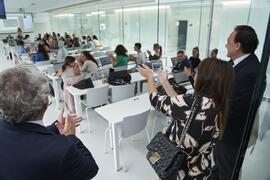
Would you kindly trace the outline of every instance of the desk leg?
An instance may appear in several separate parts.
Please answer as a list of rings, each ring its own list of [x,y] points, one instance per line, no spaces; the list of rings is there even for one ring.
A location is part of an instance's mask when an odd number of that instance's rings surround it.
[[[55,96],[56,108],[59,109],[60,109],[60,98],[58,86],[58,81],[54,79],[53,80],[53,87]]]
[[[112,126],[113,139],[114,155],[114,165],[115,171],[119,171],[120,170],[119,157],[119,141],[117,131],[117,125],[120,125],[118,124],[113,123]]]

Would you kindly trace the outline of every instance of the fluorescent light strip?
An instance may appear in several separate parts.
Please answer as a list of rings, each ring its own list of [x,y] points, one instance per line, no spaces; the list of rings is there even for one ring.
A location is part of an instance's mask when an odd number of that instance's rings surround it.
[[[243,0],[241,1],[224,1],[221,3],[225,6],[229,6],[244,5],[249,5],[250,4],[250,0]]]
[[[141,7],[129,8],[119,9],[113,10],[117,13],[118,12],[123,12],[121,11],[128,12],[138,11],[141,10],[139,11],[152,10],[157,10],[158,8],[158,6],[150,6],[148,7]],[[170,6],[166,5],[164,6],[159,6],[159,9],[163,9],[170,8]]]
[[[90,14],[86,14],[86,16],[90,16],[94,15],[105,14],[105,11],[97,11],[95,12],[91,12]]]
[[[57,14],[59,15],[55,15],[55,17],[73,17],[75,15],[73,14]]]

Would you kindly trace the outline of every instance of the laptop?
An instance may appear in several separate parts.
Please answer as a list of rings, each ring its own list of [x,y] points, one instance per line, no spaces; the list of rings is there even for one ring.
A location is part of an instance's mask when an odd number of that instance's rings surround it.
[[[174,74],[175,83],[176,82],[178,84],[183,83],[189,81],[189,78],[185,76],[185,75],[183,71],[180,71],[172,73]]]
[[[154,71],[158,71],[158,69],[162,69],[162,62],[158,61],[159,62],[151,62],[151,66],[153,71],[156,72]]]
[[[61,67],[62,69],[62,67],[64,63],[65,62],[60,62],[58,63],[54,63],[53,65],[55,72],[56,74]]]
[[[102,66],[111,65],[112,64],[111,59],[110,57],[101,57],[100,60]]]
[[[179,61],[178,61],[177,57],[173,57],[171,58],[172,66],[175,67],[176,66]]]

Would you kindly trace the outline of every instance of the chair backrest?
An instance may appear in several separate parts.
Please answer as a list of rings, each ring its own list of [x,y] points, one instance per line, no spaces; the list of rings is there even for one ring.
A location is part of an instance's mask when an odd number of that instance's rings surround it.
[[[102,105],[107,103],[108,101],[108,96],[109,86],[107,86],[109,85],[105,86],[94,88],[87,89],[87,96],[86,94],[87,101],[87,106],[90,107],[94,107]]]
[[[135,94],[135,83],[131,83],[133,84],[121,85],[115,86],[111,86],[112,96],[111,101],[114,102],[120,101],[134,96]]]
[[[145,129],[147,123],[149,112],[150,111],[148,108],[148,110],[139,114],[133,115],[134,116],[129,116],[124,118],[121,124],[121,136],[124,138],[126,138],[139,133],[140,132],[144,129]]]

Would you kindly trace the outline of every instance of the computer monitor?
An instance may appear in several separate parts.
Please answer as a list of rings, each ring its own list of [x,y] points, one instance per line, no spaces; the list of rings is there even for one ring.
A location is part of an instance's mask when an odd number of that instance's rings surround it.
[[[183,71],[180,71],[172,73],[174,74],[175,83],[176,82],[178,84],[183,83],[189,81],[189,78],[185,76],[185,75]]]
[[[103,66],[112,64],[111,59],[110,57],[103,57],[101,58],[100,59],[101,65]]]
[[[57,73],[60,68],[62,68],[62,67],[64,63],[65,62],[59,62],[61,63],[57,63],[53,64],[54,69],[56,73]]]
[[[5,9],[4,0],[0,0],[0,19],[6,19],[6,13]]]
[[[178,61],[177,57],[173,57],[171,58],[172,66],[175,67],[176,66],[179,61]]]

